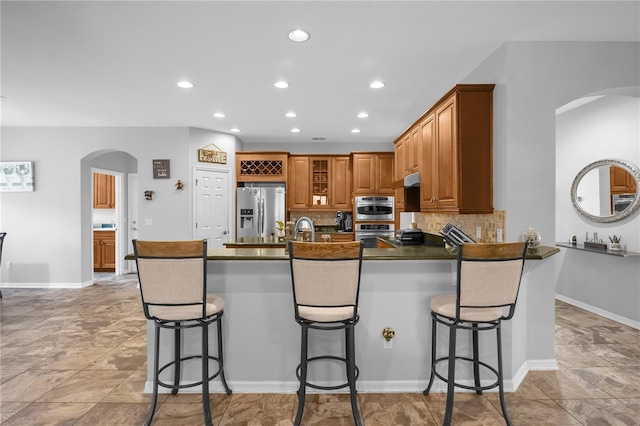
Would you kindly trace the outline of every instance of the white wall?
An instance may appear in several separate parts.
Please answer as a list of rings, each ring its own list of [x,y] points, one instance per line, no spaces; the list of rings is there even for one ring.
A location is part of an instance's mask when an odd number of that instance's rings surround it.
[[[258,151],[262,150],[275,151],[282,151],[289,152],[293,154],[349,154],[350,152],[367,151],[394,152],[393,139],[387,143],[342,143],[338,144],[325,141],[315,141],[307,143],[296,144],[286,143],[256,143],[254,144],[244,143],[244,150],[249,151]]]
[[[588,221],[577,214],[570,201],[570,189],[574,178],[583,167],[595,161],[607,158],[619,158],[640,166],[640,99],[636,97],[620,96],[605,96],[592,102],[557,115],[556,220],[556,241],[567,241],[569,235],[576,234],[579,244],[584,241],[586,231],[592,237],[594,232],[598,232],[600,238],[607,240],[608,235],[622,235],[623,246],[629,251],[640,252],[640,219],[638,214],[613,223],[596,223]],[[606,255],[565,249],[558,258],[559,268],[557,294],[560,299],[637,328],[640,328],[640,258],[618,258]]]

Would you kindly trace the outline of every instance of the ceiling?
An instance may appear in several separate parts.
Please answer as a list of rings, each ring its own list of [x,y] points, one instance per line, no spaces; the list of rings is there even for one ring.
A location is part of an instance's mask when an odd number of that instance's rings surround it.
[[[226,132],[235,127],[241,131],[236,135],[246,143],[381,143],[393,141],[452,86],[460,81],[506,41],[640,41],[640,2],[550,1],[442,1],[252,1],[130,1],[112,2],[78,1],[10,2],[1,1],[1,126],[189,126]],[[312,35],[306,43],[293,43],[287,39],[288,31],[302,27]],[[191,89],[180,89],[175,83],[185,78],[196,85]],[[282,78],[290,83],[289,89],[276,89],[273,84]],[[376,90],[368,87],[372,80],[382,80],[386,87]],[[297,118],[285,118],[287,111],[297,112]],[[213,112],[224,112],[226,118],[213,118]],[[363,110],[370,115],[365,120],[356,116]],[[295,126],[300,133],[290,133]]]

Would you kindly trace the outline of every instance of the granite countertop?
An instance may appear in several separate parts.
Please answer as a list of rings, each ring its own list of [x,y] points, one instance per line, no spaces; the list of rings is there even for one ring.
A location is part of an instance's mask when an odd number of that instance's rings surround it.
[[[436,246],[397,246],[393,248],[363,248],[363,260],[454,260],[457,258],[455,249]],[[284,243],[281,243],[283,247],[273,248],[274,247],[264,248],[212,248],[208,249],[208,260],[289,260],[288,251],[284,248]],[[528,251],[527,259],[532,260],[538,260],[545,259],[560,252],[560,248],[547,246],[542,246]],[[134,260],[133,254],[130,254],[125,257],[126,260]]]

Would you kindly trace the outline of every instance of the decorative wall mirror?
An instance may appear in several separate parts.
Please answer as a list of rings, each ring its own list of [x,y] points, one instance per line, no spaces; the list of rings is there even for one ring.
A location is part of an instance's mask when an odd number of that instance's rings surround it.
[[[638,190],[640,179],[640,169],[631,163],[626,161],[614,159],[604,159],[592,163],[583,168],[574,179],[571,190],[571,201],[578,214],[588,220],[601,223],[615,222],[630,216],[637,212],[640,208],[640,194]]]

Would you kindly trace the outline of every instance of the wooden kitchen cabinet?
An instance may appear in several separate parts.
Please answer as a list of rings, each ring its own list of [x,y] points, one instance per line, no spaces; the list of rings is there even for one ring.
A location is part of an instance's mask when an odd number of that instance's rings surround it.
[[[116,176],[98,173],[93,173],[93,209],[115,209],[115,177]]]
[[[419,138],[421,146],[421,198],[420,209],[425,212],[482,213],[493,213],[493,193],[492,94],[494,85],[464,85],[456,86],[449,92],[419,120]]]
[[[620,167],[611,166],[610,169],[610,188],[611,194],[636,194],[636,183],[634,177],[626,170]]]
[[[309,156],[289,156],[289,176],[287,182],[287,202],[289,210],[296,209],[309,209],[311,200],[310,191],[310,177],[309,173],[310,169],[310,160]]]
[[[330,155],[314,156],[293,155],[289,157],[288,201],[288,210],[352,210],[352,201],[351,164],[349,156],[334,156]]]
[[[115,272],[116,262],[116,248],[115,231],[93,231],[94,271],[101,272]]]
[[[392,185],[394,178],[394,153],[383,152],[383,153],[352,153],[353,167],[353,194],[361,194],[370,195],[377,194],[394,195],[394,189]]]
[[[254,152],[248,151],[236,152],[236,182],[287,182],[288,153],[284,152],[264,152],[258,151]]]
[[[330,188],[330,208],[337,210],[341,210],[352,211],[352,177],[351,160],[349,156],[331,156],[331,163]]]

